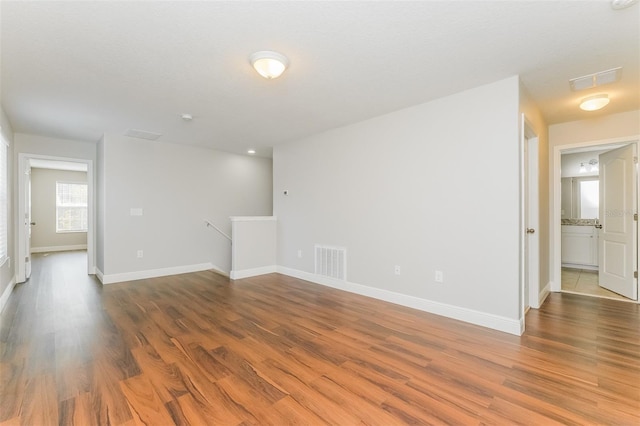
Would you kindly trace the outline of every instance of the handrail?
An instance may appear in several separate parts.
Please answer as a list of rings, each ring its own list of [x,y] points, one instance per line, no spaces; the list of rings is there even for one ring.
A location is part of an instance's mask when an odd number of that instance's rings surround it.
[[[232,241],[232,238],[221,230],[219,228],[209,221],[205,219],[204,221],[207,227],[210,227],[217,231],[219,233],[230,241]]]

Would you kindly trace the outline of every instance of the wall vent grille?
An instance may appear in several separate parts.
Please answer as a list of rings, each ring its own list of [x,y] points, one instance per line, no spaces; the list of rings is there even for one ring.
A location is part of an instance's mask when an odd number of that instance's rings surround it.
[[[341,280],[346,280],[346,250],[345,248],[320,245],[315,245],[315,274]]]

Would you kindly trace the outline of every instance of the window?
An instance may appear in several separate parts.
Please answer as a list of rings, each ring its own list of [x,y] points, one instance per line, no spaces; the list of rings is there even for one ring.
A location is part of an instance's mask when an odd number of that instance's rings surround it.
[[[88,186],[84,183],[79,183],[59,182],[56,182],[56,232],[60,233],[65,232],[86,232],[88,227],[88,221],[87,194]]]
[[[8,144],[3,137],[0,137],[0,266],[4,264],[8,257]]]
[[[599,180],[580,181],[580,188],[579,192],[580,202],[580,218],[585,219],[589,219],[598,218],[599,214]]]
[[[597,219],[599,216],[599,176],[594,176],[592,177],[584,177],[572,178],[573,205],[572,212],[572,218],[585,219]]]

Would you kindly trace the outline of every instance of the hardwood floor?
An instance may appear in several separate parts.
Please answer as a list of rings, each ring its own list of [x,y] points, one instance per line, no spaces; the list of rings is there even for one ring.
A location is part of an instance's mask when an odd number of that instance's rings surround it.
[[[233,284],[211,271],[104,286],[85,274],[86,257],[82,251],[35,256],[32,280],[16,287],[1,318],[0,341],[1,379],[0,424],[52,425],[57,424],[237,425],[330,424],[334,425],[459,424],[579,424],[636,425],[640,423],[640,310],[637,304],[565,294],[552,294],[541,309],[528,312],[526,333],[521,338],[275,274],[237,281]]]

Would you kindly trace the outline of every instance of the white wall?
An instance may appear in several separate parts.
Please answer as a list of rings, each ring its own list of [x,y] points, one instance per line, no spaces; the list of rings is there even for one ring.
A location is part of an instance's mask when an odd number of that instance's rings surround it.
[[[31,168],[31,200],[32,221],[37,224],[31,228],[31,252],[38,252],[80,248],[87,245],[87,232],[74,232],[56,233],[56,181],[87,183],[87,172]]]
[[[208,263],[227,273],[231,270],[230,242],[204,225],[204,219],[210,220],[226,232],[230,233],[230,216],[272,215],[272,164],[270,159],[238,155],[184,145],[142,140],[116,135],[107,134],[98,147],[99,160],[97,176],[99,191],[104,191],[104,198],[97,197],[103,219],[98,218],[98,241],[103,237],[104,249],[101,273],[109,282],[181,271],[195,270]],[[131,216],[131,208],[142,208],[143,216]],[[143,250],[143,258],[137,258],[137,250]]]
[[[640,110],[614,114],[600,117],[564,123],[556,124],[549,126],[549,142],[551,147],[591,141],[597,141],[617,138],[640,134]],[[551,152],[551,156],[550,161],[553,161],[553,153]]]
[[[0,125],[2,133],[5,139],[9,143],[8,156],[8,195],[9,199],[8,208],[8,245],[7,245],[9,260],[0,266],[0,312],[4,307],[15,282],[14,252],[13,247],[15,246],[14,215],[13,207],[14,193],[14,165],[12,160],[15,148],[14,135],[11,125],[2,107],[0,105]]]
[[[433,302],[459,312],[465,311],[475,318],[505,320],[511,333],[520,316],[519,297],[519,82],[516,76],[501,81],[417,106],[278,146],[274,147],[274,213],[278,218],[278,265],[284,271],[310,273],[314,271],[313,247],[316,243],[347,247],[348,282],[359,288],[410,296],[412,300]],[[444,283],[434,283],[434,270],[444,271]],[[394,275],[394,265],[401,266],[401,275]],[[302,250],[303,258],[297,258],[297,250]]]
[[[277,218],[270,216],[252,216],[250,217],[232,217],[232,269],[230,275],[231,279],[238,279],[263,274],[276,272],[277,268]]]
[[[587,152],[582,152],[570,154],[562,154],[561,159],[561,177],[572,177],[595,176],[599,176],[599,171],[589,171],[589,161],[594,159],[598,162],[600,153],[608,152],[608,148],[604,150],[600,150]],[[587,172],[583,173],[579,172],[581,163],[584,163],[587,170]]]
[[[19,153],[24,153],[56,157],[95,160],[96,154],[96,144],[92,142],[88,142],[69,140],[29,134],[17,133],[15,135],[16,148],[15,153],[16,158]]]

